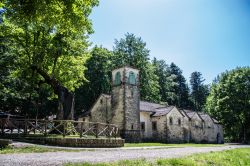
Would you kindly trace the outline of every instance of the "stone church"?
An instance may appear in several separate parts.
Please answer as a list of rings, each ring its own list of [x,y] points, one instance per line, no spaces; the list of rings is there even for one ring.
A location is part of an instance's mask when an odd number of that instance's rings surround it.
[[[180,109],[174,106],[169,106],[140,100],[139,85],[139,72],[137,69],[126,66],[112,71],[112,90],[111,95],[101,94],[90,110],[84,116],[79,118],[80,120],[87,121],[109,123],[115,124],[119,127],[121,135],[127,142],[154,141],[172,143],[190,142],[201,143],[223,143],[223,129],[220,123],[207,114],[193,111]]]

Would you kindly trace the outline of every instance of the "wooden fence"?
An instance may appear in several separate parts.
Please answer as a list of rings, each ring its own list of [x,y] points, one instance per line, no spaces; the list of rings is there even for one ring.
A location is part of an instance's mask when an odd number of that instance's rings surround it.
[[[46,120],[24,119],[2,118],[0,118],[0,122],[1,132],[2,135],[7,134],[18,134],[26,136],[29,135],[36,135],[41,134],[45,136],[48,136],[56,133],[57,135],[61,135],[64,137],[69,135],[72,136],[82,137],[93,136],[97,138],[100,137],[118,137],[119,133],[118,127],[117,126],[112,124],[98,123],[80,121],[66,120]]]

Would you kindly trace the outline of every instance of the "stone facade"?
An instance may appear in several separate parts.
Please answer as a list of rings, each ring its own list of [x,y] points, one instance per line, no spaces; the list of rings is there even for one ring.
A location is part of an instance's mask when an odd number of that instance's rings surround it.
[[[103,94],[99,96],[99,97],[93,106],[90,110],[90,121],[95,122],[107,123],[111,123],[111,96]]]
[[[199,113],[189,110],[183,110],[179,109],[174,106],[168,106],[144,101],[140,101],[139,84],[139,70],[129,67],[123,67],[112,71],[112,91],[111,96],[102,94],[95,103],[90,111],[89,121],[117,124],[121,132],[121,136],[128,142],[138,142],[142,140],[175,143],[187,142],[204,143],[223,143],[223,127],[214,119],[207,114],[203,113]]]
[[[140,99],[139,90],[139,70],[128,67],[124,67],[112,71],[112,85],[111,104],[111,108],[112,116],[111,123],[116,124],[118,125],[121,131],[121,134],[123,138],[132,142],[138,142],[140,139],[140,127],[139,104],[139,97]]]

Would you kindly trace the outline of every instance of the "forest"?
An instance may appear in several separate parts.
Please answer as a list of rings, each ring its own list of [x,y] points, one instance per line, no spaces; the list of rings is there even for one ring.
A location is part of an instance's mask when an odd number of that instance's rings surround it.
[[[101,93],[111,94],[111,70],[126,65],[140,69],[140,88],[141,100],[177,106],[179,108],[207,112],[219,120],[224,126],[226,138],[233,141],[245,141],[250,140],[250,67],[241,67],[219,74],[210,85],[205,84],[201,71],[194,71],[187,80],[183,75],[182,70],[174,62],[170,62],[165,59],[150,58],[157,55],[151,55],[145,41],[140,37],[132,33],[126,33],[122,39],[114,39],[113,49],[109,50],[101,46],[93,46],[89,40],[89,36],[94,32],[89,16],[93,8],[99,5],[97,0],[51,1],[35,1],[5,0],[0,2],[0,111],[23,116],[27,118],[43,118],[56,113],[58,119],[72,119],[89,110]]]

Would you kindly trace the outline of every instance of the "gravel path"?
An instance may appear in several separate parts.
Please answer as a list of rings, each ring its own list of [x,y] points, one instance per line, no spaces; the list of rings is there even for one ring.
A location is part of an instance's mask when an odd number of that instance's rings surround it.
[[[194,147],[172,148],[163,148],[149,147],[146,149],[137,148],[117,149],[96,149],[92,151],[88,150],[77,152],[57,152],[35,153],[9,154],[0,154],[0,166],[46,166],[63,165],[63,163],[72,162],[88,162],[92,163],[101,162],[107,162],[120,160],[131,159],[138,159],[143,158],[151,160],[161,158],[171,158],[180,157],[196,153],[202,153],[214,151],[219,151],[237,148],[241,148],[245,147],[250,148],[250,145],[227,145],[229,146],[215,147]]]

